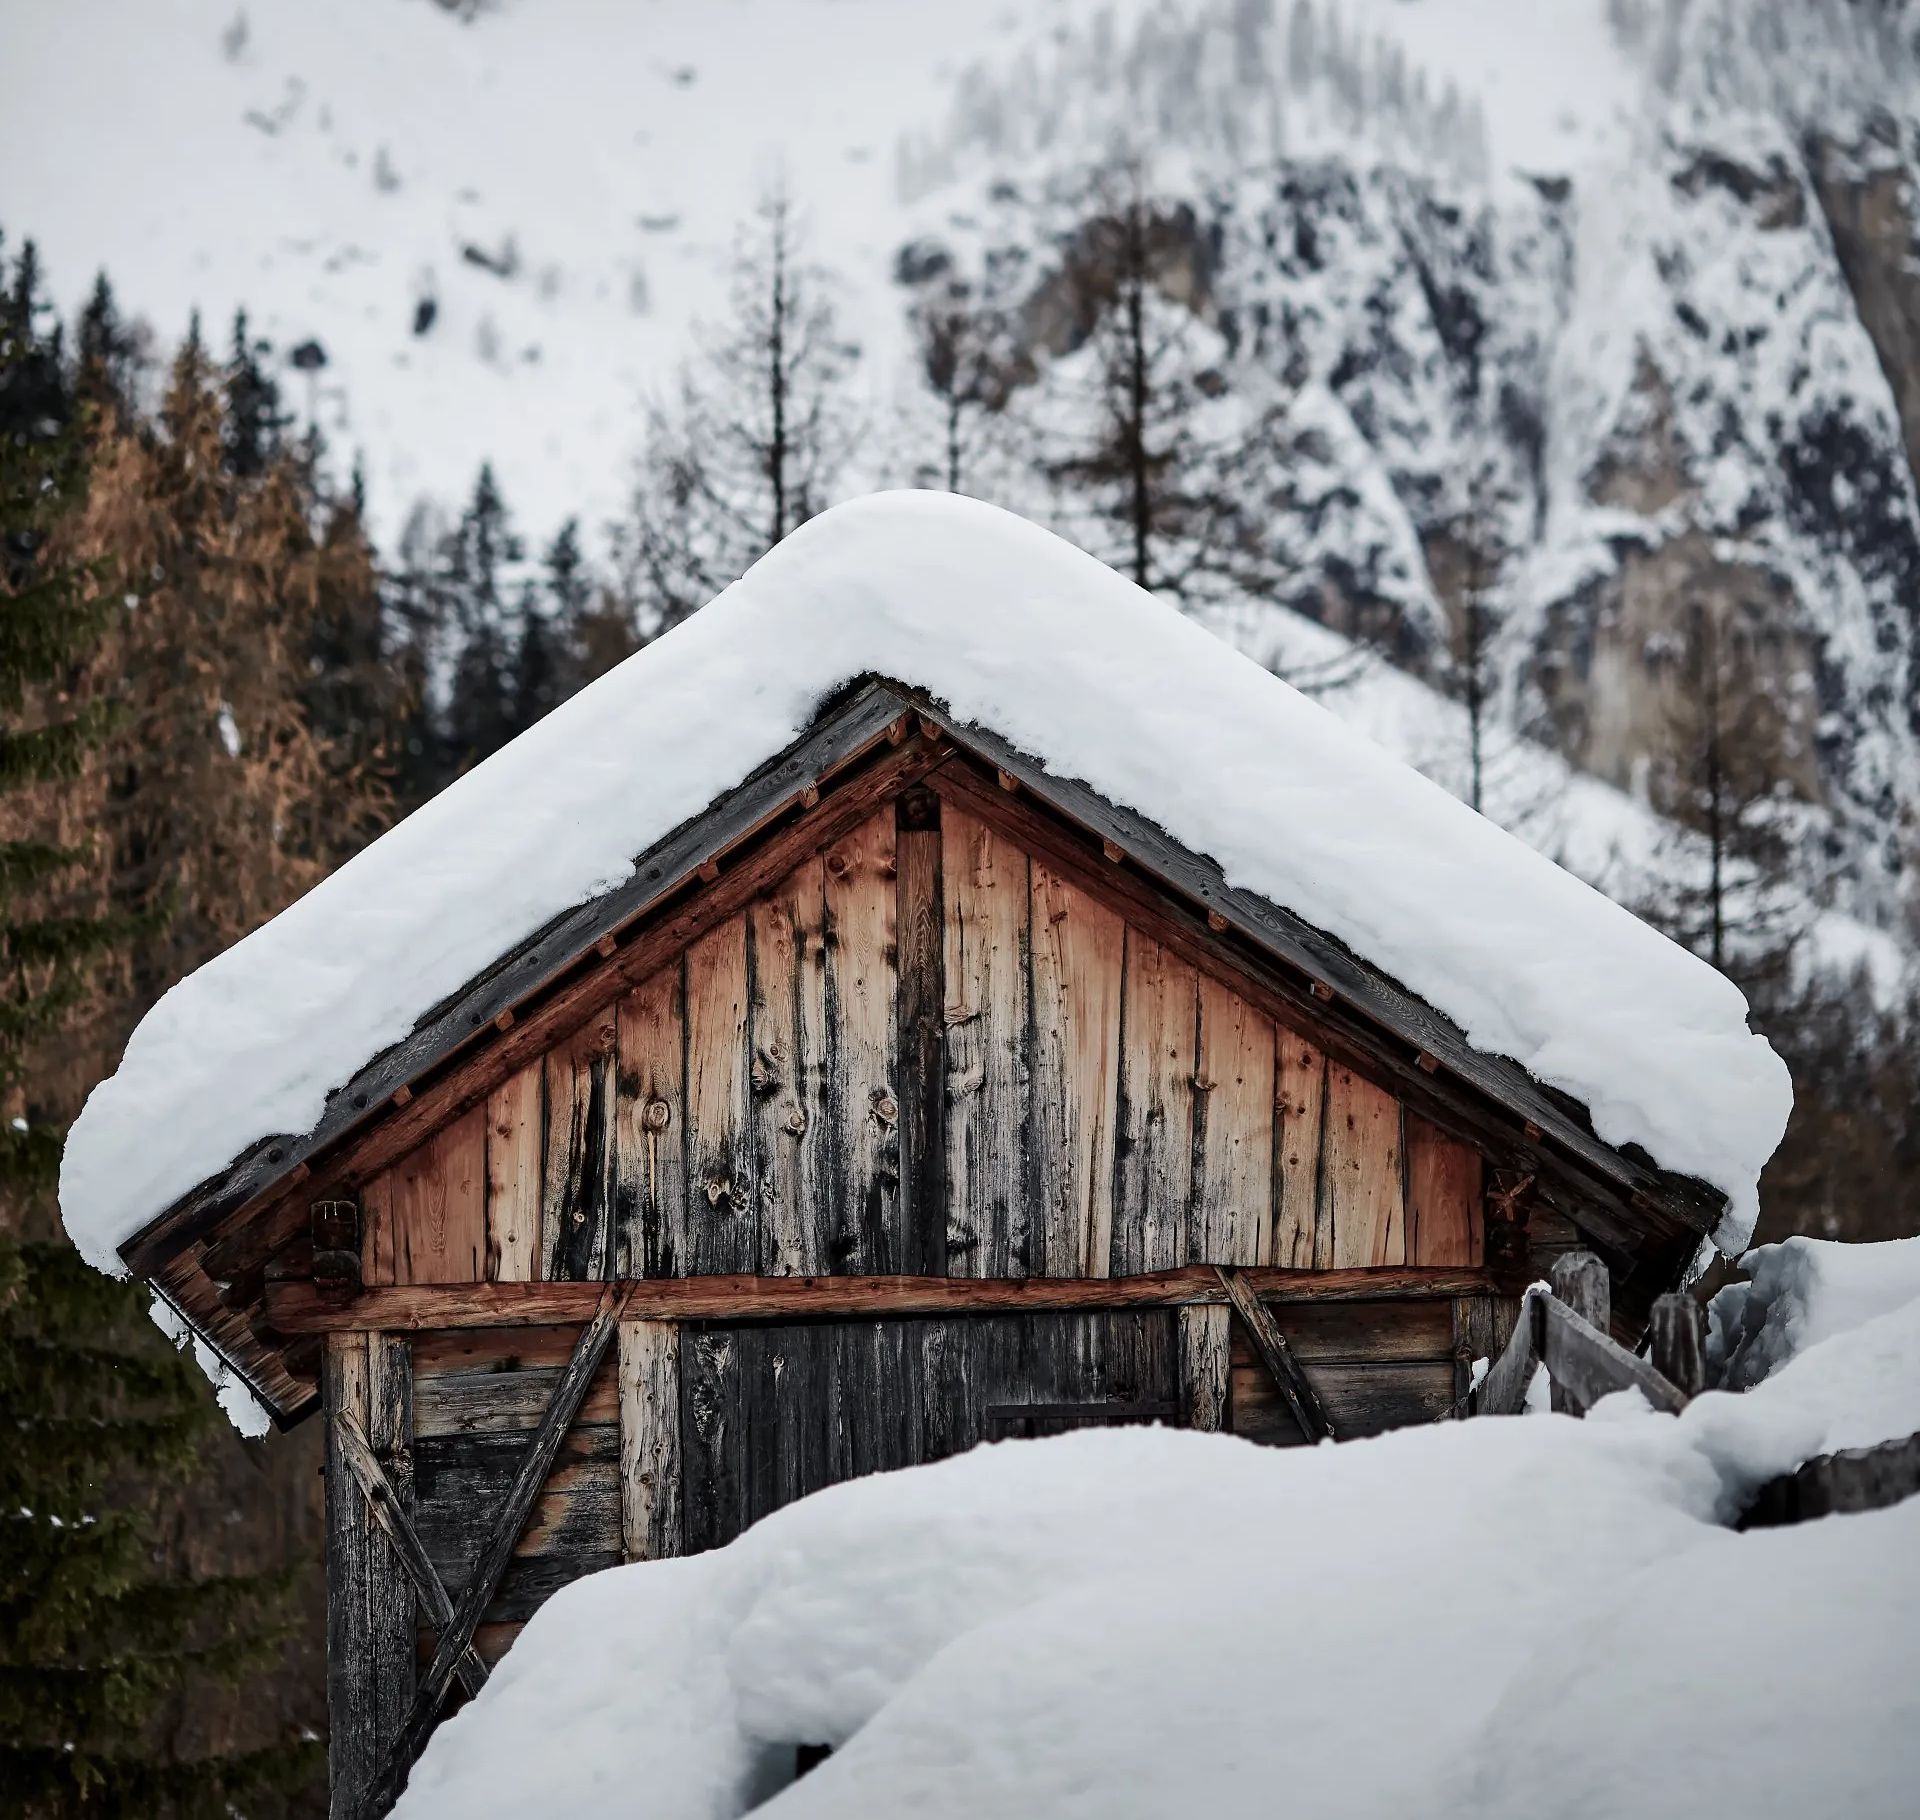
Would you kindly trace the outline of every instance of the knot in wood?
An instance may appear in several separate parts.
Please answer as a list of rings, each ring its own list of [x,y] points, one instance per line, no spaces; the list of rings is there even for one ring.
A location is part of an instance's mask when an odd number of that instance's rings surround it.
[[[897,1122],[899,1111],[897,1103],[890,1094],[883,1089],[874,1089],[871,1100],[871,1110],[876,1120],[884,1126],[891,1127]]]
[[[643,1110],[642,1121],[645,1130],[657,1132],[667,1129],[671,1119],[671,1110],[668,1102],[656,1096],[649,1099]]]
[[[807,1116],[803,1108],[794,1105],[789,1111],[784,1122],[786,1131],[796,1136],[803,1135],[807,1127]]]

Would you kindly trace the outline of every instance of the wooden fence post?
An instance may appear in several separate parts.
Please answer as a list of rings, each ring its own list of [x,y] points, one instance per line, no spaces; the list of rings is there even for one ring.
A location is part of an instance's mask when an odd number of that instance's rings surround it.
[[[1563,1254],[1553,1263],[1550,1279],[1554,1297],[1574,1311],[1603,1336],[1610,1332],[1610,1278],[1604,1261],[1591,1251],[1579,1250]],[[1557,1413],[1584,1415],[1584,1405],[1557,1381],[1551,1387],[1551,1408]]]
[[[1650,1328],[1650,1359],[1655,1368],[1688,1399],[1698,1396],[1705,1388],[1705,1312],[1692,1297],[1678,1292],[1659,1296],[1652,1306]]]

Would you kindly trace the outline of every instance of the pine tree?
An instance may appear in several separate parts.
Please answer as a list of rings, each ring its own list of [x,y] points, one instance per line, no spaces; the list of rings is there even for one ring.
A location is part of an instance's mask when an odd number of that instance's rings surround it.
[[[230,471],[244,480],[263,476],[281,451],[289,417],[282,409],[278,387],[259,360],[266,343],[256,343],[249,335],[246,311],[237,311],[233,325],[231,353],[223,374],[226,401],[225,458]]]
[[[76,390],[81,402],[102,408],[131,408],[140,376],[140,339],[123,324],[110,282],[104,270],[98,274],[79,321],[76,352]]]
[[[63,1118],[78,1097],[71,1046],[97,1016],[96,978],[146,926],[112,911],[99,842],[83,839],[89,782],[117,723],[96,679],[119,607],[103,561],[83,561],[67,539],[89,481],[85,429],[50,385],[60,368],[58,341],[38,328],[37,275],[24,260],[8,292],[0,344],[0,567],[0,1090],[7,1126],[0,1152],[0,1403],[10,1418],[0,1462],[0,1774],[10,1811],[28,1816],[224,1816],[243,1795],[310,1774],[313,1753],[296,1747],[187,1758],[171,1749],[163,1719],[183,1688],[203,1676],[234,1673],[275,1642],[262,1617],[277,1592],[253,1577],[191,1582],[159,1570],[147,1513],[157,1492],[181,1483],[206,1416],[205,1386],[146,1320],[138,1291],[94,1273],[54,1233],[52,1195]]]
[[[629,522],[621,528],[620,551],[630,593],[643,602],[650,632],[677,624],[737,577],[758,557],[825,505],[853,434],[843,392],[848,355],[838,342],[822,278],[805,260],[803,237],[785,193],[774,191],[763,202],[734,259],[731,320],[707,337],[703,357],[684,372],[675,404],[653,413]]]
[[[470,768],[506,743],[515,733],[513,671],[516,644],[511,573],[523,550],[490,464],[482,464],[469,505],[441,548],[437,580],[442,614],[456,644],[446,716],[446,742],[455,772]]]

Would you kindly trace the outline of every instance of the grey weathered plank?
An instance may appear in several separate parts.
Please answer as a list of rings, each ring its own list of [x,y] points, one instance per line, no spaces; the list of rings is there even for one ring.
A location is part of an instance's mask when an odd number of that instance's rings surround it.
[[[383,1527],[368,1543],[369,1650],[375,1664],[378,1735],[382,1749],[402,1725],[415,1690],[415,1603],[403,1550]],[[367,1336],[367,1397],[364,1432],[396,1495],[396,1514],[411,1510],[414,1499],[411,1445],[413,1437],[411,1348],[404,1337],[375,1331]],[[484,1138],[475,1133],[476,1146],[483,1145]]]
[[[1124,927],[1119,915],[1036,863],[1031,866],[1031,935],[1033,1022],[1032,1127],[1030,1160],[1036,1225],[1036,1271],[1055,1278],[1107,1275],[1111,1260]]]
[[[363,1331],[328,1335],[323,1357],[322,1386],[327,1441],[326,1492],[327,1663],[329,1735],[329,1814],[336,1820],[358,1815],[379,1765],[378,1661],[372,1646],[368,1599],[373,1522],[345,1454],[342,1419],[350,1415],[364,1423],[368,1413],[367,1348]]]
[[[1272,1246],[1275,1027],[1270,1019],[1218,982],[1203,975],[1198,981],[1198,1029],[1195,1077],[1193,1164],[1185,1261],[1248,1266],[1266,1264]]]
[[[898,952],[897,1048],[900,1060],[900,1133],[902,1268],[910,1273],[943,1277],[947,1272],[945,1174],[945,1047],[944,912],[940,800],[931,790],[917,784],[896,801],[896,921]]]
[[[1598,1330],[1554,1295],[1533,1298],[1540,1312],[1542,1356],[1557,1390],[1564,1389],[1576,1413],[1583,1412],[1604,1396],[1623,1389],[1638,1389],[1654,1409],[1676,1414],[1689,1400],[1650,1365]]]
[[[680,1343],[677,1323],[650,1321],[623,1321],[618,1332],[618,1360],[622,1550],[626,1560],[659,1559],[681,1554],[684,1546],[681,1442]]]
[[[1236,1269],[1220,1268],[1220,1280],[1253,1345],[1292,1412],[1306,1440],[1334,1438],[1334,1430],[1316,1394],[1294,1358],[1272,1314]]]
[[[453,1601],[400,1503],[400,1496],[377,1461],[359,1418],[349,1409],[338,1416],[340,1452],[367,1502],[372,1517],[393,1544],[429,1624],[437,1628],[445,1625],[453,1618]],[[487,1680],[487,1670],[477,1651],[470,1646],[459,1661],[458,1678],[469,1693],[477,1693]]]
[[[532,1430],[561,1379],[564,1363],[532,1365],[507,1370],[493,1365],[419,1375],[414,1394],[416,1444],[436,1437],[469,1433],[526,1433]],[[580,1421],[612,1423],[617,1417],[617,1388],[612,1371],[604,1367],[596,1376],[582,1407]]]
[[[614,1054],[617,1041],[616,1012],[611,1008],[545,1057],[546,1146],[543,1173],[541,1248],[543,1278],[549,1281],[592,1281],[608,1275],[612,1228]]]
[[[700,938],[684,956],[687,1057],[686,1173],[689,1209],[687,1254],[682,1269],[691,1275],[757,1270],[759,1221],[755,1204],[747,919],[740,915]]]
[[[618,1060],[614,1128],[614,1274],[619,1277],[666,1277],[683,1269],[689,1252],[686,1159],[686,1052],[682,968],[677,961],[637,984],[616,1006]]]
[[[1764,1483],[1740,1521],[1741,1529],[1792,1523],[1833,1515],[1885,1509],[1920,1494],[1920,1433],[1869,1447],[1839,1451],[1815,1457],[1792,1472]]]
[[[1706,1321],[1704,1309],[1692,1296],[1678,1292],[1657,1297],[1652,1307],[1649,1330],[1649,1359],[1655,1369],[1689,1400],[1706,1389],[1705,1341]]]
[[[1599,1334],[1608,1333],[1611,1317],[1611,1284],[1605,1263],[1593,1252],[1579,1248],[1555,1258],[1549,1270],[1554,1299],[1578,1315]],[[1545,1354],[1553,1380],[1549,1396],[1553,1412],[1581,1415],[1594,1398],[1576,1394],[1567,1375],[1554,1369],[1555,1360],[1549,1351]],[[1548,1335],[1543,1328],[1543,1349]]]
[[[1029,875],[1025,853],[973,816],[949,809],[942,815],[944,924],[947,1007],[946,1121],[947,1275],[967,1277],[1019,1277],[1031,1274],[1031,1234],[1026,1192]]]
[[[513,1553],[561,1441],[573,1421],[591,1379],[614,1340],[623,1297],[610,1285],[592,1321],[583,1329],[559,1388],[521,1454],[519,1466],[475,1563],[399,1731],[386,1750],[381,1770],[367,1791],[364,1805],[368,1811],[383,1812],[396,1796],[436,1719],[457,1667]]]
[[[1474,1394],[1472,1408],[1476,1415],[1517,1415],[1523,1411],[1533,1376],[1541,1361],[1542,1305],[1547,1298],[1530,1291],[1520,1302],[1517,1318],[1507,1343],[1489,1369]]]
[[[1182,1427],[1217,1433],[1228,1429],[1231,1370],[1231,1309],[1225,1305],[1181,1308],[1178,1312],[1179,1394]]]
[[[904,1252],[900,1227],[900,1152],[896,1008],[899,980],[896,957],[896,830],[892,810],[873,817],[827,849],[823,857],[826,973],[825,1132],[836,1175],[831,1198],[840,1211],[827,1264],[842,1273],[885,1273],[901,1269]]]
[[[829,1006],[824,861],[815,855],[749,911],[752,986],[750,1038],[762,1272],[772,1276],[827,1274],[831,1267],[838,1198],[833,1178],[834,1134],[828,1101]]]
[[[1320,1190],[1323,1155],[1327,1061],[1323,1052],[1305,1037],[1281,1025],[1276,1027],[1275,1095],[1274,1225],[1269,1262],[1277,1267],[1303,1269],[1329,1267],[1333,1251],[1330,1209]]]
[[[1140,1274],[1184,1264],[1185,1225],[1191,1192],[1195,1049],[1197,1030],[1197,977],[1193,968],[1158,943],[1129,927],[1126,934],[1112,1272],[1117,1276]]]

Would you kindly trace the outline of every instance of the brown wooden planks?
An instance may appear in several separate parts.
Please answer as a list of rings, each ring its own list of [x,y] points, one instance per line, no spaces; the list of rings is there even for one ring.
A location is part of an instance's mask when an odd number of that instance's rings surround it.
[[[1107,1275],[1111,1262],[1122,983],[1125,949],[1125,927],[1117,914],[1035,862],[1031,869],[1031,954],[1033,1010],[1033,1060],[1031,1150],[1036,1223],[1035,1269],[1048,1276],[1082,1277]]]
[[[558,1385],[567,1352],[551,1363],[514,1369],[481,1368],[417,1373],[414,1390],[415,1435],[422,1440],[453,1434],[530,1431]],[[617,1419],[617,1384],[610,1366],[594,1377],[578,1420],[608,1422]],[[568,1336],[570,1349],[572,1329],[552,1330]]]
[[[393,1223],[393,1179],[391,1171],[383,1171],[365,1183],[360,1195],[362,1242],[362,1281],[369,1286],[389,1286],[395,1283],[395,1235]]]
[[[546,1129],[541,1239],[542,1273],[548,1281],[602,1279],[608,1271],[611,1217],[613,1052],[616,1044],[616,1015],[611,1007],[546,1055],[544,1062]]]
[[[953,1276],[999,1277],[1028,1275],[1032,1267],[1025,1175],[1029,885],[1026,854],[971,815],[949,808],[942,815],[947,1052],[946,1168],[948,1271]]]
[[[687,1254],[680,1268],[686,1275],[758,1269],[758,1220],[755,1206],[751,1096],[747,922],[742,914],[695,942],[685,956],[687,1071],[686,1167],[689,1210]]]
[[[626,1560],[661,1559],[680,1554],[683,1546],[679,1324],[654,1321],[622,1321],[618,1339],[618,1405],[622,1551]]]
[[[1179,1380],[1182,1427],[1220,1433],[1230,1429],[1231,1328],[1232,1310],[1224,1305],[1186,1307],[1178,1310]]]
[[[533,1280],[538,1274],[540,1261],[542,1171],[544,1143],[544,1070],[540,1064],[529,1064],[492,1091],[486,1103],[486,1277],[493,1281]]]
[[[824,863],[818,856],[802,865],[749,911],[753,987],[751,1029],[756,1161],[759,1173],[760,1269],[768,1276],[822,1274],[828,1270],[833,1232],[832,1130],[827,1107],[828,1001]]]
[[[1330,1268],[1400,1265],[1406,1263],[1406,1218],[1400,1136],[1401,1108],[1393,1096],[1344,1066],[1333,1063],[1328,1072],[1321,1193],[1331,1225]]]
[[[675,963],[645,980],[618,1002],[614,1154],[614,1273],[620,1277],[658,1277],[676,1274],[688,1252],[687,1221],[685,1070],[686,1060],[682,968]]]
[[[1112,1267],[1114,1275],[1129,1275],[1171,1268],[1182,1263],[1192,1172],[1193,1088],[1197,1026],[1197,976],[1194,969],[1158,943],[1129,927],[1126,934]]]
[[[1195,1083],[1193,1174],[1185,1261],[1247,1266],[1267,1263],[1271,1246],[1274,1185],[1275,1026],[1261,1012],[1207,976],[1197,980],[1199,1012]]]
[[[900,1150],[895,1013],[899,986],[896,951],[896,831],[892,811],[875,816],[827,849],[823,857],[826,967],[826,1107],[833,1201],[842,1211],[830,1244],[829,1269],[847,1274],[900,1270],[904,1256],[899,1219]]]
[[[1276,1027],[1275,1093],[1274,1221],[1269,1260],[1275,1267],[1305,1269],[1330,1266],[1332,1247],[1331,1222],[1323,1218],[1320,1185],[1323,1153],[1324,1113],[1328,1064],[1323,1052],[1303,1036],[1282,1025]]]
[[[438,1133],[394,1167],[390,1175],[389,1220],[393,1236],[393,1279],[397,1284],[483,1281],[488,1247],[486,1215],[486,1114],[477,1107]]]
[[[896,918],[899,984],[897,1038],[900,1072],[902,1269],[930,1277],[946,1274],[945,1121],[946,1086],[943,861],[940,800],[931,790],[916,784],[896,802]]]
[[[1426,1120],[1410,1112],[1405,1117],[1407,1220],[1406,1263],[1439,1266],[1477,1264],[1482,1257],[1482,1160],[1476,1149],[1443,1133]]]

